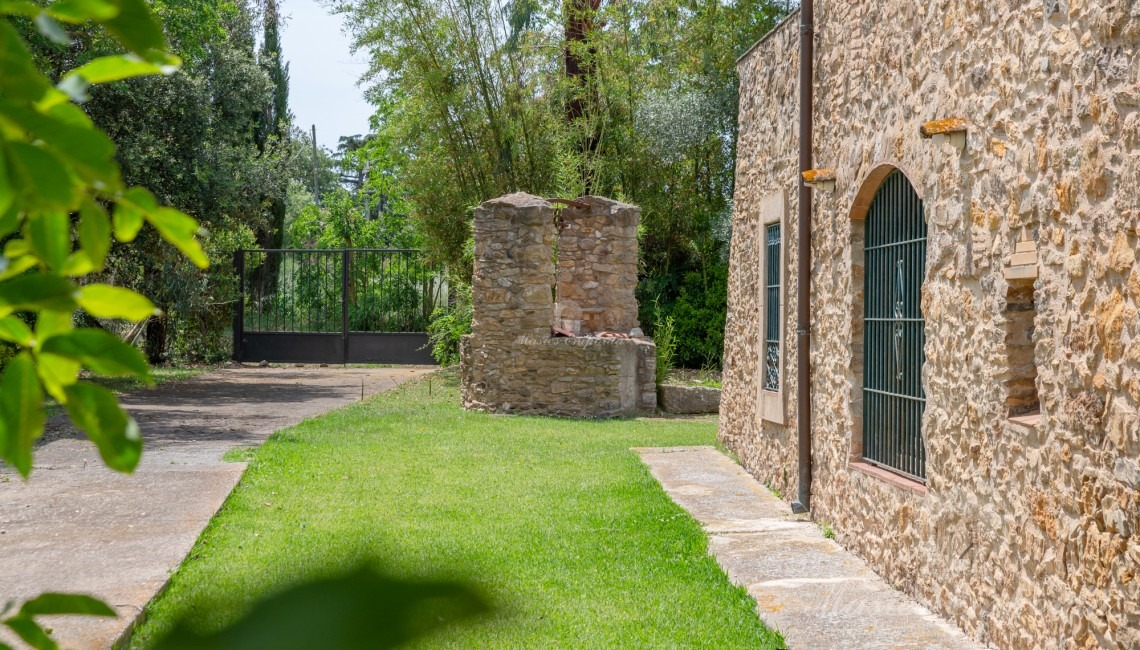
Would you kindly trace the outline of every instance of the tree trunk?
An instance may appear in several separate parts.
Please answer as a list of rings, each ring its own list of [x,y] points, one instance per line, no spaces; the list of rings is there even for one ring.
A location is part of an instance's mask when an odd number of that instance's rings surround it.
[[[566,121],[571,125],[586,119],[588,124],[578,126],[588,129],[579,139],[579,153],[581,157],[580,171],[586,195],[593,194],[593,181],[588,162],[598,146],[597,126],[587,121],[595,118],[593,110],[596,106],[594,76],[596,64],[593,58],[593,50],[589,43],[590,36],[596,28],[595,16],[602,0],[567,0],[567,10],[565,36],[565,71],[571,94],[566,106]]]
[[[146,328],[146,335],[145,352],[148,360],[152,365],[162,363],[166,361],[167,330],[167,320],[165,316],[153,317],[148,321]]]

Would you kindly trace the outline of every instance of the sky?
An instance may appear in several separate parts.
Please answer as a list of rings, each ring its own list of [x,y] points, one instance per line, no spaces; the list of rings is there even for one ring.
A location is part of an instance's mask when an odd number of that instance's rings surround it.
[[[367,67],[367,53],[350,54],[350,37],[341,31],[341,17],[329,15],[315,0],[281,0],[281,10],[286,18],[282,34],[282,51],[289,64],[289,102],[296,126],[308,132],[315,123],[317,130],[317,143],[335,151],[340,135],[367,134],[372,107],[364,100],[363,89],[356,84]]]

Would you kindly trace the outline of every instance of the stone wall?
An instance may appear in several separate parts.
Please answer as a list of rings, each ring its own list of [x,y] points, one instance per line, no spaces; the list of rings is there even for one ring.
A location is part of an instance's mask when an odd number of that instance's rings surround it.
[[[604,198],[589,196],[575,200],[587,208],[567,207],[561,211],[558,241],[558,272],[556,325],[576,334],[585,334],[612,331],[626,333],[638,327],[638,304],[635,296],[638,274],[638,243],[637,232],[640,216],[640,208]]]
[[[551,205],[544,200],[527,194],[516,193],[486,202],[476,208],[473,228],[474,250],[474,266],[472,280],[473,302],[473,329],[485,340],[512,341],[518,338],[548,339],[553,305],[552,287],[556,276],[552,252],[556,234]]]
[[[470,409],[578,417],[618,417],[656,409],[656,347],[645,338],[553,338],[555,271],[555,213],[550,202],[520,192],[486,202],[475,209],[472,332],[461,343],[462,401]],[[637,208],[598,197],[578,199],[590,208],[572,213],[559,240],[559,290],[574,296],[583,315],[576,326],[585,333],[636,326],[636,312]],[[633,266],[629,265],[631,235]]]
[[[952,619],[973,637],[1001,648],[1140,648],[1140,264],[1136,263],[1140,214],[1140,3],[1129,1],[997,0],[867,1],[817,0],[816,167],[836,169],[836,191],[814,191],[812,319],[813,513],[893,584]],[[784,312],[785,393],[789,401],[785,426],[761,420],[758,408],[760,333],[759,205],[777,190],[788,196],[786,269],[795,269],[798,26],[795,16],[740,60],[741,114],[720,436],[757,478],[791,496],[796,482],[796,349],[794,300]],[[880,181],[896,167],[906,174],[925,203],[928,237],[923,299],[926,334],[925,487],[860,464],[862,219]],[[1037,423],[1010,422],[1012,361],[1022,352],[1007,345],[1028,319],[1008,307],[1033,305],[1031,337],[1041,415]],[[921,137],[919,127],[928,121],[964,117],[969,128],[964,151]],[[1024,241],[1037,242],[1032,296],[1028,300],[1009,272]],[[797,293],[794,273],[787,273],[786,296]]]

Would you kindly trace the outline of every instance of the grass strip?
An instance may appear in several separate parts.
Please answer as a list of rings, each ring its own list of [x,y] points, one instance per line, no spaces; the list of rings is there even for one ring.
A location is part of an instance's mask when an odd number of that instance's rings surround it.
[[[135,633],[131,647],[144,648],[182,617],[200,632],[219,629],[241,616],[259,598],[306,579],[343,571],[364,562],[398,578],[458,580],[476,588],[495,608],[492,614],[441,630],[414,643],[418,648],[779,648],[780,636],[761,625],[747,591],[731,584],[707,552],[707,538],[697,523],[669,499],[630,447],[715,444],[715,422],[708,420],[577,421],[463,412],[454,377],[435,375],[431,382],[421,380],[276,433],[253,457],[246,475],[159,598],[148,606],[147,622]]]

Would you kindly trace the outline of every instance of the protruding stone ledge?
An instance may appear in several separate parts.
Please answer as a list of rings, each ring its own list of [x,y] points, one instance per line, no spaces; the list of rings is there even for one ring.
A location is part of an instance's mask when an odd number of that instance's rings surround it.
[[[814,189],[829,192],[834,192],[836,187],[836,177],[835,170],[830,168],[817,169],[809,170],[802,173],[802,177],[805,184]]]
[[[920,132],[923,138],[932,139],[936,145],[951,144],[961,153],[966,145],[966,137],[968,130],[968,122],[963,118],[948,118],[927,122],[920,127]]]

